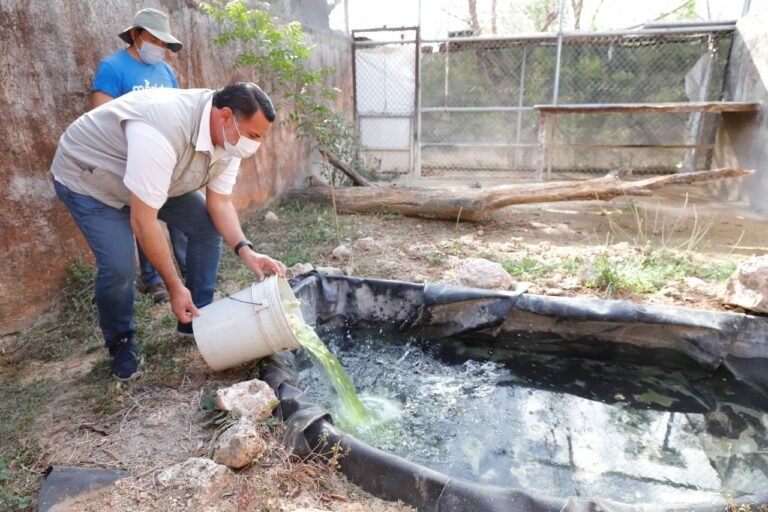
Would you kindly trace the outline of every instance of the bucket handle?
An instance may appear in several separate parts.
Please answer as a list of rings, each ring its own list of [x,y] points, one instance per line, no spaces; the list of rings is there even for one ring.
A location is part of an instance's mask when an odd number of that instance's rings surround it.
[[[258,312],[263,310],[269,308],[269,305],[261,302],[255,302],[245,301],[228,295],[226,298],[242,303],[247,304],[254,306],[254,312]]]

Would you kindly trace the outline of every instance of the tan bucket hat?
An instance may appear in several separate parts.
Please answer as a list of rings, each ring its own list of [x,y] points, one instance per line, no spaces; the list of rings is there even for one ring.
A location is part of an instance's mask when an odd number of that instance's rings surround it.
[[[119,34],[120,38],[129,44],[133,43],[129,33],[132,28],[142,28],[148,31],[155,37],[166,43],[169,50],[176,53],[182,49],[182,43],[171,35],[168,17],[165,13],[156,9],[146,8],[137,12],[134,17],[132,25]]]

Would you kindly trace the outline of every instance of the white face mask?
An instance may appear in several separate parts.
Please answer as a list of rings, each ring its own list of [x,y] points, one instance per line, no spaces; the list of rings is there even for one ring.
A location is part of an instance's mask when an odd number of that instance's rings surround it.
[[[137,51],[141,59],[145,64],[154,65],[160,62],[164,59],[166,53],[166,49],[145,40],[143,40],[141,48],[137,48]]]
[[[241,158],[242,159],[247,158],[255,154],[260,146],[260,142],[242,136],[240,133],[236,123],[233,118],[234,125],[238,135],[238,141],[234,145],[227,141],[226,135],[224,131],[224,127],[222,123],[222,131],[224,142],[224,148],[226,153],[233,157]]]

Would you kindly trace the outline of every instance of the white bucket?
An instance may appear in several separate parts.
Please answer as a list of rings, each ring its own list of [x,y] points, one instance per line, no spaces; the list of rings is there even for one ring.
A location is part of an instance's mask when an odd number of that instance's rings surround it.
[[[203,358],[210,368],[217,371],[234,367],[288,349],[300,348],[300,344],[289,324],[283,303],[283,299],[296,304],[296,310],[290,313],[300,316],[297,299],[286,280],[274,275],[261,282],[256,282],[250,287],[201,308],[201,314],[193,319],[194,339]]]

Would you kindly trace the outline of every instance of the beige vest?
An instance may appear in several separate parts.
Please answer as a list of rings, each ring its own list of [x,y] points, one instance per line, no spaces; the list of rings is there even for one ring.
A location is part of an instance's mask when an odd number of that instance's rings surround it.
[[[198,152],[195,148],[203,112],[214,91],[206,89],[181,89],[161,88],[130,93],[115,99],[83,115],[70,125],[61,137],[51,168],[54,178],[74,192],[92,197],[114,208],[122,208],[130,203],[130,191],[123,183],[126,167],[127,145],[123,128],[125,120],[143,120],[158,130],[168,141],[179,157],[173,170],[168,197],[175,197],[201,188],[224,171],[231,159],[227,156],[211,164],[211,156],[206,152]]]

